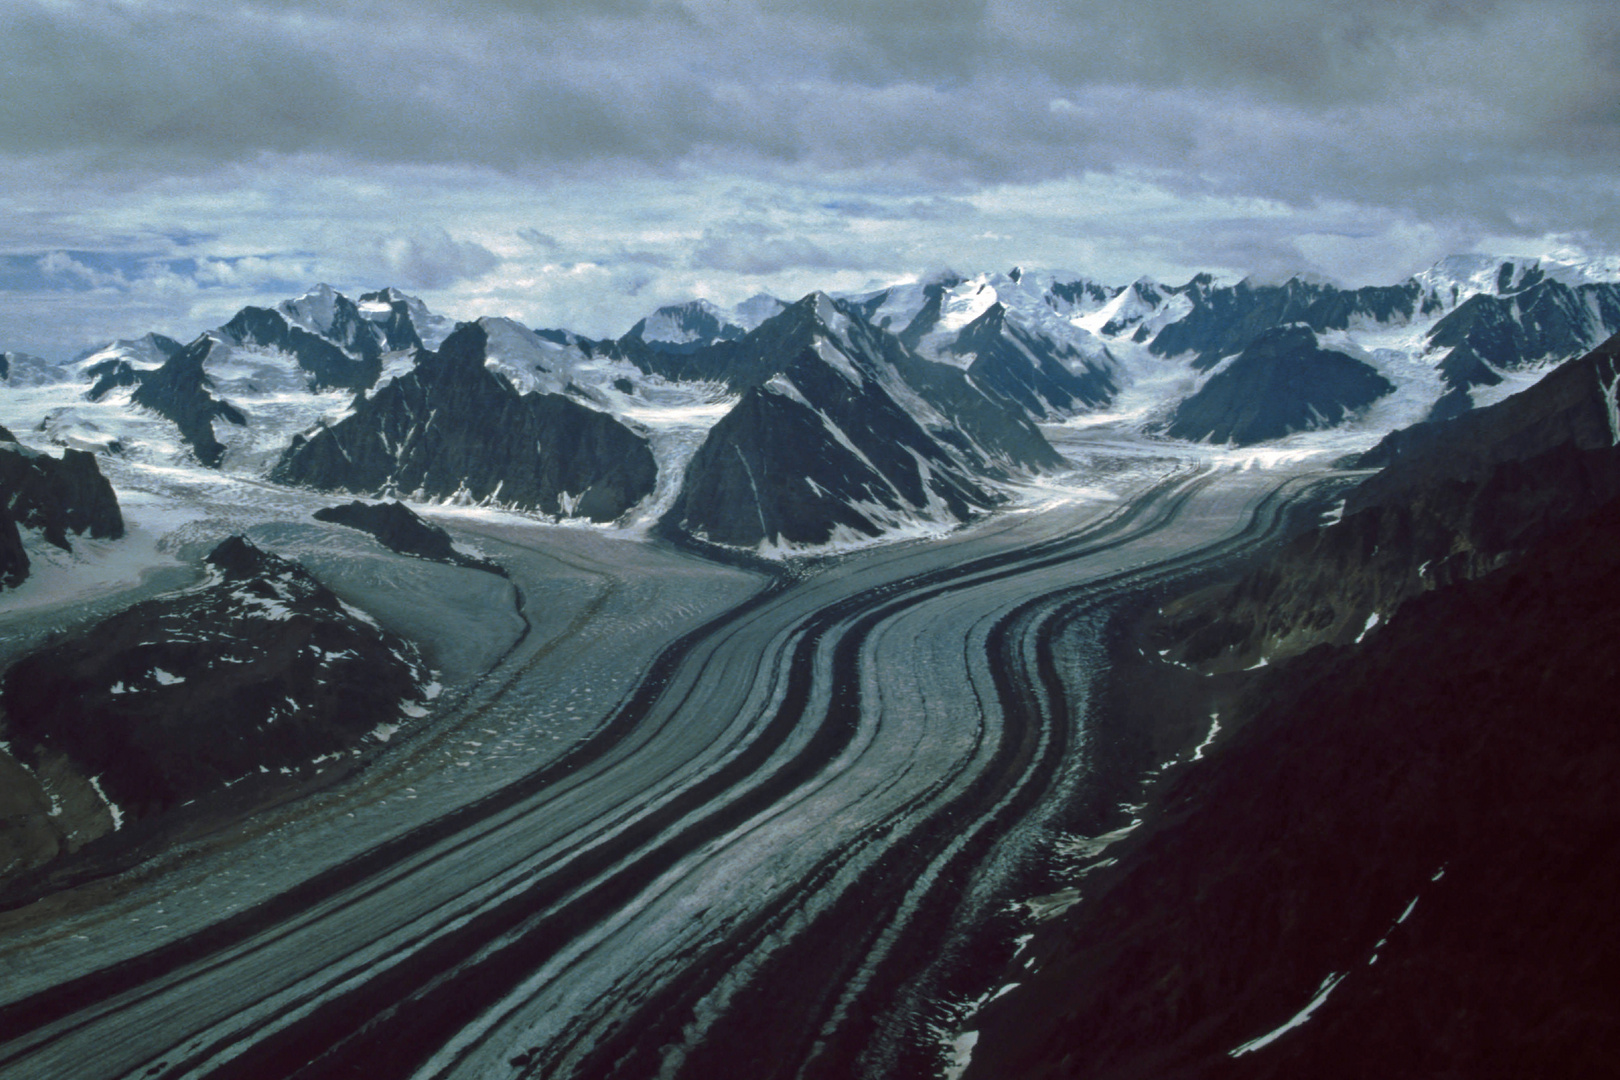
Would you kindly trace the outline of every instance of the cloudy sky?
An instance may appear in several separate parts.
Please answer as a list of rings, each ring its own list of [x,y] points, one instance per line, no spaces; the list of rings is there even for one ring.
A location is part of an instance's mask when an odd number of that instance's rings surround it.
[[[1068,268],[1103,281],[1312,271],[1350,284],[1394,281],[1451,252],[1620,251],[1620,0],[497,0],[432,5],[419,0],[8,0],[0,10],[0,347],[65,357],[91,341],[158,330],[187,339],[248,303],[276,301],[324,280],[346,291],[396,284],[450,315],[510,314],[533,324],[615,336],[658,304],[700,295],[730,304],[753,294],[857,289],[939,269]]]

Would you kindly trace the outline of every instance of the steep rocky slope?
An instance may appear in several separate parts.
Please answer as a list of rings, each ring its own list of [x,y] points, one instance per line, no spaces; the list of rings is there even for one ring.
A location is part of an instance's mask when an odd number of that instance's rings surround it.
[[[1490,572],[1542,537],[1617,492],[1616,397],[1620,367],[1620,337],[1560,367],[1527,390],[1491,407],[1394,433],[1356,463],[1387,466],[1349,493],[1340,522],[1298,537],[1276,557],[1235,584],[1215,587],[1165,607],[1163,635],[1171,656],[1182,661],[1232,669],[1297,652],[1321,642],[1350,642],[1373,621],[1388,617],[1405,599],[1440,585]]]
[[[519,394],[509,381],[485,368],[487,333],[479,324],[463,324],[433,353],[420,353],[414,367],[367,397],[357,400],[352,414],[307,436],[297,436],[271,472],[272,480],[325,490],[375,494],[390,492],[442,499],[462,495],[474,501],[496,498],[505,505],[604,522],[616,519],[653,490],[657,467],[645,440],[609,415],[558,394]]]
[[[680,493],[664,520],[665,526],[727,545],[806,544],[867,537],[915,522],[961,522],[1002,500],[992,483],[1024,472],[1062,467],[1062,460],[1022,412],[981,392],[961,369],[916,358],[892,335],[869,324],[850,305],[813,293],[741,338],[680,358],[703,363],[743,393],[737,405],[713,427],[687,467]]]
[[[1287,325],[1262,332],[1245,346],[1227,367],[1215,373],[1198,391],[1177,405],[1164,431],[1173,438],[1246,446],[1279,438],[1294,432],[1335,426],[1396,388],[1372,367],[1341,352],[1321,348],[1309,326]]]
[[[216,578],[202,589],[143,602],[16,662],[0,682],[4,742],[25,773],[13,778],[34,794],[3,824],[0,866],[45,860],[96,835],[133,825],[246,782],[248,787],[292,782],[387,736],[421,709],[430,679],[414,648],[341,601],[300,567],[232,536],[206,558]],[[25,802],[23,790],[13,790],[11,803]]]
[[[1082,354],[1071,342],[1053,341],[1009,319],[1006,307],[998,302],[963,329],[948,346],[950,354],[971,360],[966,370],[976,386],[987,392],[1017,405],[1037,420],[1053,419],[1108,405],[1119,391],[1114,371]]]
[[[1121,840],[1091,846],[1063,913],[1036,928],[1005,977],[1013,985],[969,1022],[980,1033],[965,1077],[1151,1078],[1589,1075],[1620,1052],[1620,993],[1606,974],[1620,958],[1607,900],[1620,882],[1620,814],[1608,794],[1620,780],[1620,734],[1612,705],[1620,691],[1620,609],[1613,602],[1620,573],[1620,456],[1613,416],[1617,345],[1614,340],[1498,406],[1412,431],[1379,451],[1391,464],[1350,496],[1344,520],[1304,535],[1236,583],[1206,589],[1132,625],[1140,660],[1184,688],[1175,708],[1214,707],[1208,738],[1192,754],[1189,742]],[[1158,713],[1104,715],[1097,742],[1153,742]],[[1172,661],[1227,675],[1192,677]]]
[[[239,427],[248,423],[241,410],[213,394],[214,380],[204,369],[204,364],[219,344],[205,334],[174,354],[158,369],[140,373],[131,400],[133,404],[150,410],[173,422],[185,442],[203,465],[218,466],[226,447],[216,436],[214,422],[219,419]]]
[[[124,535],[124,522],[115,493],[89,453],[68,449],[59,459],[22,446],[9,431],[0,426],[0,588],[18,585],[26,578],[30,564],[18,528],[38,529],[50,544],[71,551],[70,533],[100,539],[118,539]]]
[[[1357,320],[1384,324],[1412,319],[1422,303],[1422,287],[1413,280],[1399,285],[1346,290],[1329,284],[1295,278],[1279,285],[1258,284],[1245,279],[1234,286],[1216,287],[1207,277],[1201,282],[1197,279],[1174,293],[1191,300],[1190,311],[1154,336],[1149,348],[1162,357],[1193,352],[1195,366],[1206,371],[1225,357],[1243,351],[1264,334],[1279,327],[1300,323],[1317,333],[1347,329]]]
[[[1620,812],[1610,794],[1620,782],[1620,734],[1612,705],[1620,691],[1620,609],[1611,602],[1620,567],[1620,502],[1611,500],[1594,515],[1545,539],[1507,569],[1416,597],[1354,649],[1319,649],[1271,670],[1222,722],[1243,728],[1179,775],[1141,826],[1082,881],[1080,904],[1036,933],[1012,977],[1021,984],[984,1009],[968,1077],[1089,1078],[1458,1076],[1479,1077],[1601,1075],[1620,1051],[1620,993],[1610,975],[1620,956],[1609,900],[1620,885]]]

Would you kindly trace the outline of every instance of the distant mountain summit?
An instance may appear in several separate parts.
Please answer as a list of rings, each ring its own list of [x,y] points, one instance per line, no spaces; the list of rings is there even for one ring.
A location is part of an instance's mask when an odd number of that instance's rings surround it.
[[[814,292],[737,340],[691,356],[744,394],[735,408],[713,428],[688,467],[680,496],[665,523],[714,542],[734,545],[823,544],[836,539],[868,538],[909,523],[962,522],[1002,500],[990,482],[1022,472],[1061,467],[1063,462],[1026,416],[978,389],[961,369],[920,360],[893,335],[863,320],[851,305]]]
[[[436,352],[419,352],[414,367],[369,397],[356,400],[352,413],[335,423],[296,437],[269,474],[272,480],[333,491],[402,494],[431,499],[499,500],[505,505],[603,522],[615,520],[653,490],[657,470],[646,441],[609,415],[560,394],[519,393],[511,382],[486,368],[489,334],[482,325],[468,322],[451,334]]]
[[[1397,388],[1371,366],[1341,352],[1322,349],[1310,325],[1292,324],[1266,330],[1249,342],[1226,367],[1211,376],[1195,394],[1179,403],[1164,430],[1169,437],[1249,446],[1297,432],[1333,426]]]

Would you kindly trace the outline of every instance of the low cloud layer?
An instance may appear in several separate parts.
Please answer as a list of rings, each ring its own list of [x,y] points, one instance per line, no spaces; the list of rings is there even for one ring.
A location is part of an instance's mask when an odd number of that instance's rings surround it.
[[[392,1],[18,0],[0,16],[0,254],[15,261],[86,251],[71,310],[163,293],[173,299],[235,284],[268,290],[302,268],[326,278],[368,273],[446,297],[545,297],[586,278],[639,300],[690,284],[721,292],[832,275],[841,280],[1001,255],[1119,274],[1169,267],[1308,268],[1352,278],[1433,255],[1436,244],[1531,243],[1548,236],[1611,251],[1620,235],[1620,5],[1610,0],[1432,0],[1399,5],[1363,0],[1102,3],[1089,0],[602,0],[441,5]],[[109,278],[95,258],[137,260]]]

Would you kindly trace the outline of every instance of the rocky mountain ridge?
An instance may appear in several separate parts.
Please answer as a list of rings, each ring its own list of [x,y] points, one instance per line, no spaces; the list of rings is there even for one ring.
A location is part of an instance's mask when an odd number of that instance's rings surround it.
[[[0,426],[0,589],[18,586],[28,575],[30,565],[19,528],[37,529],[45,541],[65,551],[72,551],[69,533],[114,541],[124,535],[125,525],[114,490],[98,468],[93,454],[67,448],[58,459],[20,445],[10,431]]]
[[[1549,261],[1450,259],[1397,285],[1346,289],[1307,279],[1228,285],[1201,274],[1178,286],[1143,279],[1122,287],[1035,269],[967,276],[952,271],[870,293],[814,301],[830,313],[823,331],[805,328],[802,307],[761,295],[730,311],[702,300],[662,308],[613,341],[484,317],[483,367],[522,396],[539,394],[551,416],[513,410],[515,429],[437,419],[435,464],[403,464],[369,444],[361,466],[345,459],[322,430],[376,423],[404,377],[425,385],[452,326],[416,300],[389,288],[349,298],[325,285],[274,306],[250,307],[186,345],[158,334],[112,344],[53,371],[62,379],[6,382],[0,418],[46,442],[162,464],[196,463],[233,473],[365,494],[482,501],[562,518],[683,529],[734,545],[785,549],[948,526],[1005,500],[1010,481],[1062,466],[1033,425],[1108,421],[1148,435],[1247,447],[1341,430],[1368,446],[1387,430],[1491,403],[1620,328],[1620,283]],[[907,461],[829,466],[849,450],[824,401],[763,401],[817,333],[834,353],[878,358],[866,373],[896,406],[894,441],[910,442],[940,482],[896,479],[919,468]],[[811,440],[797,460],[774,463],[762,527],[755,485],[728,463],[781,422],[790,437]],[[541,480],[527,451],[506,476],[507,451],[543,430],[573,432],[550,454],[593,459]],[[641,455],[615,473],[603,460],[640,440],[655,459],[651,484]],[[411,428],[395,416],[388,439]]]
[[[1620,572],[1620,426],[1614,423],[1620,336],[1496,406],[1394,435],[1374,456],[1384,467],[1349,495],[1342,520],[1306,533],[1237,581],[1202,589],[1132,623],[1135,679],[1193,686],[1178,711],[1211,710],[1207,736],[1166,765],[1160,750],[1122,829],[1092,840],[1056,916],[1034,928],[1006,975],[1009,985],[970,1020],[977,1037],[964,1077],[1235,1077],[1584,1074],[1620,1046],[1616,991],[1598,975],[1620,951],[1607,909],[1620,826],[1607,793],[1620,778],[1620,736],[1610,707],[1620,689],[1613,584]],[[1100,719],[1099,741],[1141,741],[1155,718],[1126,710]]]
[[[1393,433],[1354,463],[1381,469],[1348,493],[1340,521],[1298,537],[1272,560],[1235,584],[1167,606],[1163,631],[1177,660],[1232,669],[1296,653],[1321,642],[1348,643],[1418,593],[1488,573],[1520,554],[1527,547],[1620,491],[1620,427],[1616,388],[1620,385],[1620,334],[1591,352],[1564,364],[1527,390],[1496,405],[1444,421],[1430,421]]]
[[[261,550],[238,535],[219,543],[205,558],[213,578],[198,589],[143,602],[33,653],[8,668],[0,685],[5,744],[22,769],[9,801],[24,801],[0,835],[0,865],[41,864],[100,835],[161,817],[192,800],[214,798],[237,784],[278,785],[315,773],[385,740],[398,726],[427,713],[423,704],[437,692],[414,646],[377,626],[367,615],[346,605],[298,564]],[[65,816],[56,813],[64,792],[96,796]]]

